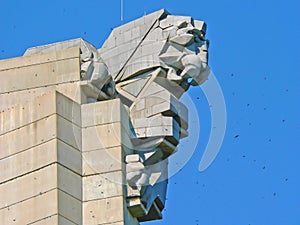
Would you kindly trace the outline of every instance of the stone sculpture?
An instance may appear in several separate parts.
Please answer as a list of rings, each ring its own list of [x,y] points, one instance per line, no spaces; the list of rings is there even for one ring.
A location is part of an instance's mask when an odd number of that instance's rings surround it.
[[[128,187],[128,206],[133,215],[138,217],[140,221],[148,220],[150,215],[160,217],[160,211],[164,208],[167,180],[167,158],[176,151],[176,147],[180,138],[187,136],[188,120],[188,113],[186,107],[178,100],[185,91],[191,86],[202,84],[207,78],[210,71],[208,65],[208,42],[205,38],[206,26],[204,22],[195,20],[190,17],[169,15],[166,11],[160,11],[113,30],[110,36],[99,51],[101,57],[106,64],[115,82],[118,95],[129,108],[132,125],[134,131],[132,139],[137,154],[126,156],[126,168]]]
[[[187,16],[172,16],[166,10],[161,10],[114,29],[101,48],[97,50],[94,46],[81,39],[74,40],[28,49],[24,55],[29,55],[76,47],[81,49],[81,81],[80,86],[89,102],[120,98],[123,104],[128,107],[130,117],[132,146],[126,146],[131,149],[132,154],[127,155],[125,160],[126,166],[127,198],[127,206],[132,215],[140,221],[146,221],[161,218],[161,212],[164,208],[168,175],[168,157],[175,152],[180,139],[187,136],[188,122],[188,110],[179,100],[183,93],[188,90],[190,86],[200,85],[206,80],[210,72],[208,64],[208,41],[205,37],[206,31],[206,25],[203,21],[199,21]]]

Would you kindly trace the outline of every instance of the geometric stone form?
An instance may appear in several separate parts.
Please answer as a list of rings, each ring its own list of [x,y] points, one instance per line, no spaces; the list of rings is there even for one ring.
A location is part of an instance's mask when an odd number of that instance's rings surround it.
[[[150,78],[143,78],[145,79],[141,79],[133,83],[122,86],[122,89],[129,93],[130,94],[136,97],[145,85],[146,83],[149,79]]]
[[[127,213],[125,197],[124,174],[124,157],[127,151],[125,139],[130,140],[129,134],[128,112],[119,99],[102,102],[86,104],[81,106],[56,91],[52,91],[30,101],[7,109],[0,113],[0,120],[1,124],[0,135],[1,146],[0,169],[3,171],[0,176],[0,190],[2,194],[0,208],[0,218],[1,224],[52,224],[92,224],[96,221],[105,223],[138,224],[138,220]],[[86,141],[90,140],[94,143],[99,138],[85,139],[86,130],[94,131],[97,127],[110,128],[111,134],[116,134],[112,148],[105,149],[96,144],[96,149],[87,147]],[[101,130],[98,137],[105,142],[111,138],[104,137]],[[89,214],[92,206],[94,215]],[[108,210],[103,210],[105,205]],[[82,137],[85,140],[82,145]],[[104,161],[99,163],[99,159]]]
[[[168,177],[168,158],[176,152],[179,141],[188,135],[188,111],[186,106],[178,100],[189,87],[202,84],[207,78],[210,70],[208,64],[208,41],[205,37],[206,31],[206,22],[195,20],[187,16],[172,16],[165,10],[160,10],[114,29],[99,50],[82,39],[75,39],[27,49],[23,57],[0,61],[0,171],[0,192],[1,196],[0,209],[0,224],[27,224],[130,225],[137,225],[141,222],[160,219],[165,206]]]
[[[154,166],[162,160],[166,160],[169,156],[175,152],[180,139],[187,136],[188,122],[188,112],[186,107],[178,100],[185,91],[191,86],[203,84],[209,73],[207,48],[209,43],[205,38],[206,26],[204,22],[194,20],[190,17],[168,15],[167,11],[161,10],[140,19],[115,29],[99,51],[100,55],[106,64],[116,84],[116,89],[123,103],[128,106],[133,134],[131,136],[134,151],[134,155],[130,156],[126,162],[126,178],[128,185],[128,207],[133,216],[137,217],[139,221],[146,221],[160,218],[164,203],[157,206],[155,193],[159,192],[155,187],[159,185],[155,182],[150,185],[149,180],[154,173],[146,167]],[[139,30],[139,37],[134,37],[128,31],[134,27]],[[155,196],[150,198],[145,198],[145,193],[152,193],[146,196]],[[145,160],[148,153],[151,155]],[[165,189],[161,185],[159,189]],[[144,26],[143,31],[140,25]],[[139,157],[135,156],[138,152]]]
[[[71,48],[64,51],[53,52],[39,55],[24,57],[17,58],[13,59],[3,60],[0,67],[0,77],[1,81],[0,86],[0,94],[4,93],[18,91],[38,87],[59,84],[57,83],[62,83],[76,81],[80,80],[79,73],[79,63],[78,59],[79,55],[79,48]]]

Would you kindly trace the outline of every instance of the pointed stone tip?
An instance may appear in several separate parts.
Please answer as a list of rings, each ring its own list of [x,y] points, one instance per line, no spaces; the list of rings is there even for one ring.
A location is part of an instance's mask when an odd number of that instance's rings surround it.
[[[170,13],[164,8],[161,9],[155,12],[162,14],[160,15],[170,15]]]
[[[167,10],[163,8],[163,9],[158,10],[150,13],[144,16],[145,17],[157,17],[155,18],[159,19],[168,15],[170,15],[170,14]]]

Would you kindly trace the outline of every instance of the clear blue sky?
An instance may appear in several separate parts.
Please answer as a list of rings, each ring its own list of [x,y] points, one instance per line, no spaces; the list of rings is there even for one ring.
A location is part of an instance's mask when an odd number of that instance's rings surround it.
[[[210,65],[220,84],[226,101],[228,121],[225,138],[219,155],[210,167],[205,172],[199,172],[198,166],[209,137],[210,127],[209,106],[200,88],[190,89],[189,95],[196,105],[201,123],[201,132],[199,142],[193,156],[180,172],[170,179],[166,209],[163,213],[164,220],[144,224],[172,225],[300,225],[300,107],[299,103],[300,93],[300,56],[300,18],[299,14],[300,2],[296,0],[209,0],[205,1],[193,0],[180,1],[176,0],[144,1],[124,0],[124,21],[120,22],[120,0],[92,0],[86,1],[70,0],[34,1],[2,0],[0,18],[0,59],[20,56],[28,47],[81,37],[99,47],[108,36],[112,28],[151,12],[165,7],[171,14],[188,15],[207,21],[208,27],[208,37],[211,41],[210,54]],[[188,143],[189,138],[182,143]]]

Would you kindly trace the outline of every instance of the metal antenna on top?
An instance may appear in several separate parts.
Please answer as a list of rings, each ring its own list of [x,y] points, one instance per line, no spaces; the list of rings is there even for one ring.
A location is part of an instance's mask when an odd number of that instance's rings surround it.
[[[123,0],[120,0],[120,12],[121,16],[120,14],[121,20],[122,22],[123,20]]]

